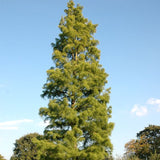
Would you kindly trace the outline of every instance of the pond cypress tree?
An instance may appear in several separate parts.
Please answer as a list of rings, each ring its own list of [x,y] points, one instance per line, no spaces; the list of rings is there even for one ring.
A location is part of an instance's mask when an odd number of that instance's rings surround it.
[[[75,6],[73,0],[68,1],[68,8],[65,10],[66,16],[61,18],[59,26],[61,32],[55,43],[52,44],[53,48],[53,54],[52,58],[55,64],[54,66],[47,71],[48,76],[46,84],[44,85],[42,97],[46,97],[50,99],[48,107],[40,108],[40,115],[50,122],[50,123],[45,129],[44,133],[47,139],[48,139],[54,143],[50,149],[52,156],[50,154],[51,159],[64,160],[102,160],[108,157],[112,151],[112,145],[110,139],[110,137],[114,124],[108,120],[111,118],[111,108],[108,104],[110,98],[109,94],[111,89],[104,89],[107,83],[106,79],[108,75],[99,63],[100,57],[100,50],[96,48],[98,41],[94,39],[93,35],[96,31],[97,25],[92,24],[92,22],[85,18],[82,14],[83,7],[79,5]]]

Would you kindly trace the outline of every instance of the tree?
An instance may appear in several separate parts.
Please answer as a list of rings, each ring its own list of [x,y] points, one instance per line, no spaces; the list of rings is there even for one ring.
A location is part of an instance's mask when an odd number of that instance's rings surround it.
[[[94,39],[93,35],[96,31],[97,25],[92,24],[92,22],[82,16],[82,6],[78,5],[75,8],[74,2],[71,0],[68,3],[68,8],[65,10],[66,16],[61,18],[59,26],[61,32],[56,40],[56,43],[52,43],[53,49],[53,54],[52,58],[55,64],[54,66],[47,71],[48,76],[47,81],[43,88],[43,92],[42,97],[46,97],[50,99],[48,107],[40,108],[40,114],[45,120],[49,120],[50,124],[45,128],[44,134],[46,138],[52,141],[51,153],[52,159],[65,160],[73,159],[71,160],[84,159],[93,160],[104,159],[110,155],[112,151],[112,145],[110,140],[110,136],[114,125],[110,120],[112,111],[111,106],[108,106],[110,89],[105,89],[105,85],[107,84],[107,79],[108,75],[99,63],[100,57],[100,52],[97,48],[98,41]]]
[[[136,140],[132,140],[125,144],[126,154],[131,155],[135,155],[142,159],[143,159],[147,158],[152,157],[153,160],[153,157],[159,157],[160,155],[160,126],[152,125],[150,125],[143,130],[138,133],[137,134],[137,138]]]
[[[158,154],[160,154],[160,126],[152,125],[150,125],[143,130],[138,133],[137,134],[138,139],[139,137],[143,137],[145,140],[146,138],[146,140],[150,147],[148,148],[150,148],[149,152],[153,154],[156,152]]]
[[[153,155],[152,152],[150,158],[149,156],[150,160],[160,160],[160,154],[157,154],[156,151]]]
[[[125,144],[125,150],[126,150],[125,154],[126,156],[130,156],[135,155],[136,151],[136,145],[137,147],[136,142],[136,141],[137,140],[133,139],[131,140]]]
[[[29,134],[28,134],[24,136],[17,140],[16,141],[14,151],[13,157],[12,155],[11,160],[39,160],[38,153],[38,148],[36,144],[32,141],[36,138],[38,140],[42,140],[43,138],[43,136],[38,134],[39,133],[31,133]]]
[[[0,153],[0,160],[5,160],[5,159]]]
[[[149,157],[149,145],[144,137],[139,137],[139,139],[135,140],[134,139],[125,144],[126,153],[124,153],[128,156],[126,157],[131,157],[131,158],[135,156],[136,156],[143,159],[144,158]]]

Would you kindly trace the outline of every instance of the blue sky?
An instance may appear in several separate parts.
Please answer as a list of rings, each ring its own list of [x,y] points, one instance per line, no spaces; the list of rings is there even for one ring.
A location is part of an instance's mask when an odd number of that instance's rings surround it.
[[[111,87],[110,104],[113,108],[112,118],[111,121],[115,122],[115,127],[113,131],[111,139],[114,146],[114,154],[122,155],[124,151],[124,144],[128,141],[136,136],[136,133],[143,129],[150,124],[160,125],[160,83],[160,43],[160,12],[159,8],[160,4],[160,0],[100,0],[96,1],[84,0],[75,0],[75,3],[80,3],[84,8],[83,15],[93,22],[99,25],[95,37],[101,42],[98,47],[101,51],[101,63],[109,75],[107,87]],[[8,159],[12,155],[12,151],[14,146],[15,140],[26,134],[34,132],[42,133],[44,126],[43,122],[38,113],[40,107],[47,106],[48,100],[44,100],[39,96],[42,92],[42,87],[46,80],[46,70],[50,68],[53,64],[51,59],[52,51],[51,44],[59,34],[58,26],[61,16],[65,15],[64,10],[66,7],[67,0],[60,0],[56,1],[50,0],[0,0],[0,84],[0,153]]]

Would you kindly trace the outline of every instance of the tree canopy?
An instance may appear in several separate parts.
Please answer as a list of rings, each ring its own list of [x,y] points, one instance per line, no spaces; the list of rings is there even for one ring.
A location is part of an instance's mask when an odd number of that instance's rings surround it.
[[[143,130],[138,133],[137,134],[137,138],[143,137],[143,139],[145,139],[149,145],[150,151],[148,152],[153,153],[157,152],[155,153],[160,154],[160,126],[152,125],[150,125]]]
[[[14,152],[11,158],[11,160],[39,160],[38,154],[38,150],[37,146],[33,141],[35,137],[38,140],[42,140],[43,138],[43,136],[38,134],[39,133],[31,133],[29,134],[28,134],[24,136],[17,140],[16,141],[14,150],[13,150]]]
[[[114,124],[108,120],[111,118],[112,107],[108,105],[110,97],[110,88],[106,89],[107,79],[108,75],[99,63],[100,57],[100,50],[96,47],[99,42],[93,36],[96,31],[96,25],[83,16],[82,11],[83,7],[79,5],[75,6],[73,0],[70,0],[65,11],[66,16],[61,18],[59,25],[59,28],[61,32],[55,43],[52,43],[53,49],[53,55],[52,57],[54,64],[47,72],[48,77],[43,89],[42,97],[46,97],[50,99],[48,107],[40,108],[40,115],[51,123],[46,128],[44,132],[45,138],[53,142],[48,150],[51,151],[48,158],[59,160],[77,160],[77,159],[81,160],[85,159],[92,160],[104,159],[110,155],[112,151],[112,144],[110,140],[111,134]]]
[[[145,158],[151,157],[152,155],[152,159],[157,156],[158,158],[160,155],[160,126],[152,125],[147,126],[149,127],[144,127],[146,128],[138,133],[137,134],[137,138],[136,140],[132,140],[125,144],[126,154],[135,155],[142,159]]]
[[[6,160],[1,154],[0,155],[0,160]]]

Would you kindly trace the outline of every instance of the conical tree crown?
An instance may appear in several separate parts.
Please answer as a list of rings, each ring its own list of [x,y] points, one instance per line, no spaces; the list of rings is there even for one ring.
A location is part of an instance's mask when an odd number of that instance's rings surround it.
[[[74,2],[70,0],[68,4],[68,8],[65,10],[66,16],[61,18],[59,26],[61,32],[53,45],[53,54],[52,58],[56,65],[47,71],[48,77],[47,82],[44,87],[42,96],[51,99],[47,108],[40,108],[40,115],[45,117],[45,120],[50,120],[50,125],[47,126],[44,132],[47,138],[53,141],[52,149],[55,159],[84,159],[93,160],[106,158],[112,152],[112,145],[109,137],[113,128],[113,123],[107,122],[111,116],[111,107],[107,106],[109,102],[109,97],[110,89],[105,89],[107,75],[102,67],[99,63],[100,56],[100,52],[97,48],[98,41],[94,39],[93,35],[96,31],[97,24],[96,26],[82,15],[82,8],[80,5],[74,6]]]

